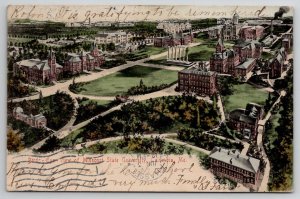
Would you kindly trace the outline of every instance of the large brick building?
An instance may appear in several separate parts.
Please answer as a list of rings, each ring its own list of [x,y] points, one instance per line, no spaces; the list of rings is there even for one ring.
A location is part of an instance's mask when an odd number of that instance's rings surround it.
[[[47,60],[33,59],[24,60],[17,62],[13,65],[13,72],[14,76],[21,76],[26,79],[29,83],[33,84],[37,84],[50,83],[57,80],[59,75],[63,72],[63,66],[59,65],[56,61],[55,53],[51,50],[50,49],[49,55]]]
[[[180,92],[186,92],[190,93],[191,92],[202,95],[207,95],[211,96],[217,92],[217,76],[215,72],[209,71],[202,66],[197,67],[193,66],[191,67],[178,72],[178,88]]]
[[[264,27],[260,26],[244,26],[240,29],[239,34],[239,38],[243,40],[258,40],[263,37],[264,33]]]
[[[245,76],[251,71],[252,71],[256,64],[256,59],[261,57],[262,47],[259,42],[253,40],[249,42],[245,41],[237,41],[235,45],[234,45],[232,49],[226,49],[223,44],[223,40],[220,36],[216,45],[216,50],[213,54],[210,59],[210,70],[218,73],[229,74],[235,76]]]
[[[178,45],[186,45],[192,42],[193,40],[193,35],[191,34],[176,33],[168,36],[160,37],[158,37],[154,38],[154,46],[159,47],[177,46]]]
[[[21,107],[17,107],[13,109],[13,117],[18,120],[20,120],[33,127],[38,128],[42,128],[46,127],[47,123],[47,119],[42,114],[34,115],[36,116],[30,115],[28,115],[24,114],[23,109]]]
[[[99,51],[96,45],[93,45],[91,52],[86,52],[82,51],[78,54],[74,53],[68,53],[68,55],[66,59],[64,64],[63,71],[72,74],[76,74],[81,73],[84,71],[90,71],[95,70],[96,67],[100,67],[104,62],[104,58],[102,54]]]
[[[224,177],[232,180],[236,182],[244,185],[253,189],[257,189],[258,185],[259,178],[261,174],[260,171],[260,160],[249,156],[243,155],[237,150],[227,149],[221,148],[216,146],[211,152],[209,156],[210,162],[210,169],[212,173],[220,177]]]
[[[255,139],[257,135],[258,123],[262,118],[264,113],[263,107],[257,104],[253,103],[249,103],[246,105],[246,109],[239,108],[232,111],[229,114],[228,121],[229,119],[228,126],[230,128],[236,130],[243,134],[244,137],[248,139]]]

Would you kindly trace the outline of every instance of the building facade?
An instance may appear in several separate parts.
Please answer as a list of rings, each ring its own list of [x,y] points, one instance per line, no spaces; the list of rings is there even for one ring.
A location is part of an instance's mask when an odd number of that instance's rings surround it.
[[[232,49],[226,49],[223,43],[223,39],[219,37],[218,41],[216,45],[216,49],[210,59],[210,70],[218,73],[229,74],[237,77],[241,76],[242,77],[246,76],[248,73],[252,71],[256,64],[256,59],[261,57],[262,47],[259,42],[253,40],[249,42],[243,41],[239,41],[234,45]]]
[[[191,25],[189,22],[182,23],[170,22],[162,22],[158,23],[158,24],[156,28],[164,31],[164,32],[172,34],[182,32],[188,30],[190,30],[192,26]]]
[[[24,60],[17,62],[13,65],[13,72],[14,76],[21,76],[26,79],[27,82],[31,84],[37,84],[52,83],[52,82],[57,80],[59,76],[63,71],[63,66],[59,65],[56,61],[55,53],[51,50],[50,51],[47,60],[33,59]]]
[[[95,70],[96,67],[100,67],[104,62],[104,58],[102,54],[100,52],[97,47],[98,46],[94,44],[91,51],[90,52],[86,52],[82,51],[78,54],[74,53],[68,53],[68,55],[64,63],[63,71],[66,73],[73,74],[78,74],[83,72],[84,71],[90,71]]]
[[[34,115],[36,116],[30,115],[28,115],[24,114],[23,109],[21,107],[17,107],[13,109],[13,117],[18,120],[22,121],[31,126],[35,128],[42,128],[46,127],[47,123],[47,119],[42,114]]]
[[[165,47],[172,46],[183,45],[187,45],[193,41],[193,36],[192,34],[188,34],[178,33],[180,34],[175,34],[167,36],[162,37],[158,37],[154,38],[154,46],[157,47]]]
[[[228,127],[232,129],[236,130],[242,134],[247,139],[255,139],[257,135],[258,123],[262,118],[264,113],[263,107],[257,104],[253,103],[248,103],[245,109],[240,108],[234,110],[229,113],[228,120]]]
[[[209,156],[210,162],[210,169],[214,175],[221,177],[224,177],[251,188],[257,189],[258,185],[259,178],[261,174],[260,171],[260,160],[249,156],[243,155],[237,150],[223,149],[225,148],[215,147],[211,152]]]
[[[263,37],[264,33],[264,27],[262,26],[243,26],[240,30],[238,34],[239,34],[239,38],[243,40],[258,40]]]
[[[113,43],[115,44],[126,43],[130,42],[133,37],[134,36],[130,33],[128,32],[119,31],[115,32],[99,33],[95,36],[95,40],[96,44],[106,44]]]
[[[178,88],[180,92],[195,93],[201,95],[207,95],[211,96],[217,92],[217,74],[214,72],[209,71],[201,66],[197,67],[192,66],[192,67],[179,71],[178,76]]]
[[[284,47],[282,47],[277,53],[275,57],[269,61],[269,69],[270,67],[269,77],[273,79],[273,78],[277,78],[281,76],[282,72],[284,71],[286,59],[287,59],[287,55]]]

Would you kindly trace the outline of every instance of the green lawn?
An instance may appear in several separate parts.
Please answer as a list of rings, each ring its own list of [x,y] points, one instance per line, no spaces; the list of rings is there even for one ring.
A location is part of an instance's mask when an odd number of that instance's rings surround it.
[[[80,88],[84,88],[80,93],[85,95],[106,96],[114,96],[120,94],[125,94],[129,88],[139,85],[141,78],[146,86],[151,86],[165,84],[169,84],[177,80],[177,71],[173,71],[155,68],[146,67],[142,66],[134,66],[115,73],[98,79],[85,84]]]
[[[237,108],[245,108],[247,103],[251,102],[256,103],[262,105],[264,105],[265,101],[266,100],[268,96],[268,92],[254,87],[254,86],[247,84],[240,84],[238,85],[234,85],[234,94],[229,96],[225,96],[223,97],[224,101],[225,109],[227,113]]]
[[[146,46],[146,47],[133,53],[133,54],[138,56],[143,55],[149,55],[149,56],[158,54],[166,51],[166,48],[157,47],[151,46]]]

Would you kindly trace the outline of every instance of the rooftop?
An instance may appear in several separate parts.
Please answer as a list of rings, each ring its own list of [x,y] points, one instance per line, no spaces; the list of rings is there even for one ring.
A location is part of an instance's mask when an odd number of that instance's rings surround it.
[[[237,150],[233,150],[221,148],[219,147],[215,147],[211,152],[209,156],[209,157],[234,166],[242,169],[248,171],[256,173],[259,170],[260,160],[253,158],[249,156],[243,155]]]

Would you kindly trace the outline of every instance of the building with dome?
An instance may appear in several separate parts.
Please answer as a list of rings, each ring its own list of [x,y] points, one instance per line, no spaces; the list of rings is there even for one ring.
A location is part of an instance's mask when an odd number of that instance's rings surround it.
[[[32,114],[28,115],[26,115],[21,107],[17,107],[13,109],[13,117],[16,119],[24,122],[30,126],[34,127],[35,128],[42,128],[46,127],[47,123],[47,119],[41,114],[35,115],[33,116]]]
[[[239,16],[236,12],[231,19],[232,20],[219,20],[219,26],[217,28],[208,30],[208,34],[210,39],[216,38],[218,34],[221,34],[224,40],[235,40],[239,39],[246,40],[257,40],[263,37],[264,31],[264,27],[260,26],[261,25],[250,26],[246,24],[242,23],[239,22]]]
[[[248,103],[245,109],[239,108],[232,111],[229,114],[228,121],[229,119],[228,127],[235,130],[239,131],[246,139],[255,139],[257,135],[258,122],[263,118],[264,111],[262,106],[254,103]]]

